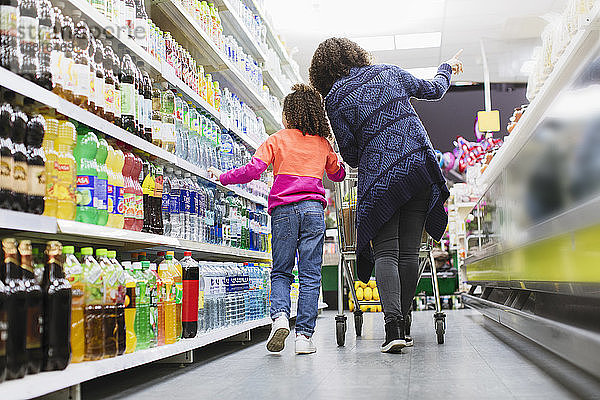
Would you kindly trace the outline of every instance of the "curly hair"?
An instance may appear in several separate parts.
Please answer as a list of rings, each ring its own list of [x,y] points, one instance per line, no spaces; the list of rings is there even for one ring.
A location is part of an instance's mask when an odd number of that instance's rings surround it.
[[[312,58],[309,70],[309,77],[311,85],[317,89],[323,97],[327,95],[336,81],[349,74],[351,68],[367,66],[372,64],[372,58],[371,54],[354,42],[346,38],[339,38],[333,37],[326,40],[319,44]]]
[[[305,84],[296,84],[292,86],[292,92],[285,97],[283,104],[283,113],[289,129],[298,129],[305,135],[321,136],[327,139],[331,138],[331,131],[329,122],[326,116],[323,99],[319,92],[310,86]]]

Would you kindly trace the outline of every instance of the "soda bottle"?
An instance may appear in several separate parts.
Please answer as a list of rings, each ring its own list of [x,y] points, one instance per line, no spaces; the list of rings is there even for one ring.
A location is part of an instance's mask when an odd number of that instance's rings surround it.
[[[175,133],[175,122],[174,95],[172,91],[168,89],[162,92],[161,100],[162,114],[162,121],[163,123],[161,131],[162,143],[163,148],[169,152],[174,153],[175,151],[176,138]]]
[[[85,21],[81,20],[81,11],[75,10],[72,15],[79,20],[75,27],[73,39],[73,46],[75,54],[73,67],[74,91],[73,103],[91,112],[95,111],[91,108],[90,101],[91,98],[90,69],[91,62],[89,58],[90,37],[91,35],[89,28]]]
[[[163,179],[163,183],[161,204],[161,208],[163,227],[163,234],[166,236],[171,236],[171,221],[170,204],[171,182],[173,171],[173,167],[167,167]]]
[[[124,220],[123,219],[123,179],[122,172],[124,160],[124,156],[120,149],[109,146],[108,149],[108,156],[106,161],[106,165],[108,169],[107,198],[107,205],[108,217],[107,226],[122,229]]]
[[[134,65],[135,77],[135,111],[136,131],[136,135],[143,138],[144,128],[144,123],[145,121],[143,115],[143,90],[142,75],[137,63],[136,62],[135,57],[132,57],[132,61]]]
[[[148,161],[144,160],[143,165],[141,177],[142,181],[143,205],[144,214],[142,232],[151,232],[151,210],[150,197],[154,192],[155,186],[155,182],[153,172],[151,165]]]
[[[18,40],[19,44],[19,50],[21,58],[20,74],[25,78],[31,81],[35,81],[38,62],[37,56],[39,35],[39,23],[38,16],[37,1],[33,0],[19,0],[18,20],[17,24],[19,32]]]
[[[33,264],[32,249],[31,241],[27,240],[22,240],[19,244],[18,248],[20,256],[23,281],[25,286],[26,298],[26,351],[28,363],[27,366],[27,373],[32,374],[40,372],[42,365],[43,358],[42,354],[43,297],[41,287],[35,279]]]
[[[44,296],[44,315],[43,348],[44,354],[43,367],[44,371],[65,369],[69,363],[70,355],[71,307],[72,297],[71,288],[63,272],[62,251],[62,244],[57,241],[49,241],[45,249],[46,260],[42,285]]]
[[[175,343],[177,339],[177,327],[175,298],[176,296],[173,276],[171,272],[173,261],[173,255],[169,252],[166,253],[165,260],[159,266],[158,273],[163,286],[161,296],[159,303],[158,317],[159,325],[159,345],[163,344],[168,344]]]
[[[124,345],[125,333],[124,325],[119,327],[117,319],[117,303],[119,291],[119,281],[120,271],[117,271],[112,263],[107,257],[107,249],[96,249],[96,258],[102,270],[104,289],[104,311],[105,309],[104,322],[105,337],[104,344],[104,358],[117,356],[118,352],[119,335],[121,335]],[[122,349],[124,352],[124,347]]]
[[[98,177],[98,165],[96,159],[99,143],[96,135],[88,128],[80,124],[77,130],[77,144],[74,153],[77,163],[77,204],[76,221],[93,224],[97,224],[98,220],[98,210],[97,205],[99,205],[98,195],[96,192],[96,181]]]
[[[137,339],[136,350],[147,349],[149,346],[149,314],[148,283],[147,278],[143,271],[142,262],[138,261],[133,263],[134,274],[133,274],[137,282],[136,303],[135,327],[135,331]]]
[[[74,254],[74,246],[64,246],[63,249],[65,274],[72,289],[71,318],[71,362],[75,363],[83,361],[85,353],[84,309],[85,305],[85,287],[83,270],[81,265]]]
[[[26,211],[27,207],[27,152],[24,142],[26,134],[28,119],[27,115],[19,108],[14,108],[14,117],[12,133],[12,140],[13,150],[12,155],[13,161],[11,182],[13,191],[13,200],[12,209],[16,211]]]
[[[145,71],[142,72],[143,92],[143,107],[142,105],[144,120],[144,131],[143,136],[148,142],[152,142],[152,82],[149,74]],[[140,62],[142,66],[143,66],[143,62]]]
[[[108,143],[104,138],[100,137],[98,140],[98,149],[96,153],[96,161],[98,169],[98,175],[95,181],[94,195],[97,200],[95,206],[98,215],[97,224],[101,226],[106,226],[108,219],[108,187],[107,189],[108,181],[108,168],[106,164],[106,160],[108,156]]]
[[[141,158],[135,156],[135,161],[134,166],[132,169],[132,180],[134,185],[135,193],[134,201],[135,217],[134,225],[133,230],[137,231],[141,231],[143,226],[144,217],[143,198],[143,192],[140,180],[143,164]]]
[[[184,257],[181,261],[183,275],[182,278],[182,320],[183,338],[191,338],[195,337],[198,329],[199,289],[199,275],[198,262],[193,259],[190,251],[185,251]]]
[[[126,229],[133,230],[135,223],[135,189],[132,177],[132,173],[135,162],[135,157],[131,152],[127,151],[124,155],[124,166],[122,172],[124,180],[124,228]]]
[[[133,134],[137,134],[136,127],[136,101],[137,97],[136,86],[136,70],[129,54],[125,54],[121,64],[120,87],[121,109],[121,120],[122,128]]]
[[[112,48],[108,45],[103,47],[102,63],[104,74],[104,82],[102,95],[104,118],[105,119],[113,124],[115,120],[116,97],[117,93],[115,89],[115,77],[113,69],[113,59],[111,54]]]
[[[38,60],[36,76],[36,83],[47,90],[52,90],[52,73],[51,64],[52,40],[55,19],[51,4],[49,0],[40,0],[38,4],[38,15],[39,19],[38,24],[38,51],[37,56]]]
[[[127,284],[134,280],[124,270],[116,258],[116,251],[112,250],[108,250],[106,254],[107,261],[111,263],[118,276],[117,283],[118,283],[117,302],[117,355],[123,355],[126,351],[129,334],[127,331],[127,303],[128,299],[127,290]],[[130,326],[133,333],[133,319]]]
[[[154,179],[155,181],[154,192],[151,197],[152,220],[152,233],[159,234],[163,234],[162,196],[164,183],[163,168],[161,165],[157,165],[152,167],[156,168],[155,169]]]
[[[27,151],[27,212],[37,214],[42,214],[44,210],[45,178],[45,158],[42,146],[45,128],[45,121],[42,116],[38,115],[29,120],[25,139]]]
[[[135,3],[135,9],[136,9],[134,25],[134,39],[143,49],[148,50],[148,39],[150,31],[148,21],[148,16],[146,12],[145,7],[144,1],[138,0]]]
[[[162,147],[162,125],[161,102],[161,94],[159,89],[155,85],[152,91],[152,100],[151,129],[152,143],[158,147]]]
[[[182,179],[179,175],[177,177],[180,182],[180,206],[181,232],[181,237],[188,240],[191,240],[191,223],[190,219],[191,201],[189,181],[188,179],[190,175],[187,171]]]
[[[94,82],[93,87],[95,110],[95,114],[105,119],[105,91],[104,87],[105,79],[104,58],[104,47],[102,43],[99,39],[94,39],[92,35],[92,41],[94,44],[94,54],[92,59],[95,73],[91,78]]]
[[[54,168],[57,179],[56,183],[51,191],[51,197],[56,199],[56,217],[62,219],[71,220],[75,219],[76,213],[77,195],[77,185],[76,181],[77,173],[77,169],[73,152],[73,146],[76,136],[76,130],[74,125],[70,121],[61,120],[58,126],[58,136],[55,143],[56,155],[56,161],[54,164]]]
[[[2,0],[1,4],[2,20],[2,28],[0,31],[0,66],[15,73],[19,73],[19,61],[18,40],[19,32],[18,28],[19,4],[17,0]]]
[[[109,46],[109,54],[112,60],[113,72],[115,91],[113,108],[114,114],[114,124],[119,127],[123,127],[122,114],[122,107],[121,78],[121,72],[120,63],[116,55],[113,50]]]
[[[105,315],[103,303],[104,303],[104,291],[103,272],[101,267],[97,261],[93,258],[93,248],[84,246],[81,250],[85,287],[84,332],[85,330],[85,360],[97,360],[104,357],[105,328],[104,319]]]
[[[127,270],[123,270],[123,278],[125,281],[126,294],[124,303],[125,311],[124,309],[126,332],[126,348],[125,353],[129,354],[135,351],[137,344],[137,338],[135,330],[135,320],[137,303],[136,288],[136,281]],[[108,251],[108,256],[117,268],[121,267],[116,259],[116,252],[112,251]]]
[[[180,181],[176,173],[170,174],[170,207],[169,205],[170,221],[171,231],[170,236],[175,237],[181,237],[182,235],[183,227],[181,215],[180,192],[181,187],[180,185]]]
[[[8,104],[3,104],[0,108],[0,208],[11,209],[14,199],[12,173],[14,162],[13,156],[14,148],[11,137],[14,125],[14,115],[12,107]]]

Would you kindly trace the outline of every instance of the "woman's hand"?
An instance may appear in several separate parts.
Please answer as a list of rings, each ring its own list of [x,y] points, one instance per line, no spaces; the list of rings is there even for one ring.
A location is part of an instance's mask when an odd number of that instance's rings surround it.
[[[214,167],[209,167],[207,170],[208,173],[210,178],[216,180],[216,181],[220,181],[221,171]]]
[[[461,60],[458,58],[462,55],[463,49],[461,49],[449,60],[447,62],[452,68],[453,74],[456,75],[463,72],[463,64]]]

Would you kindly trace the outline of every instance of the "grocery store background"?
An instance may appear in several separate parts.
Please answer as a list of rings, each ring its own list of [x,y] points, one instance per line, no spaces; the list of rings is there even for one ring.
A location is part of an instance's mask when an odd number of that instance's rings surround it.
[[[600,2],[596,0],[483,0],[214,0],[3,0],[0,6],[0,208],[0,399],[60,399],[183,398],[214,396],[221,398],[502,398],[535,399],[600,398],[600,100]],[[315,355],[296,356],[291,336],[281,354],[268,354],[265,345],[270,326],[271,221],[267,209],[272,170],[246,185],[223,186],[207,172],[211,166],[223,171],[243,166],[267,137],[282,128],[281,102],[295,82],[308,82],[308,67],[318,43],[331,36],[348,37],[372,53],[375,62],[399,65],[420,79],[434,78],[438,65],[463,48],[464,73],[457,75],[441,101],[411,101],[429,134],[451,194],[447,202],[449,227],[440,243],[423,243],[420,262],[424,269],[413,300],[411,333],[415,345],[392,355],[379,352],[385,335],[376,279],[365,284],[354,277],[352,217],[356,210],[354,180],[338,186],[325,179],[328,201]],[[299,294],[298,270],[294,268],[291,296],[293,322]]]

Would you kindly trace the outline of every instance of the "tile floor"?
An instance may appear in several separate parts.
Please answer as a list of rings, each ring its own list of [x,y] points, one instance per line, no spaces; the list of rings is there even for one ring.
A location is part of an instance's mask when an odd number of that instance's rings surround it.
[[[526,339],[486,319],[474,310],[448,311],[446,344],[436,344],[431,312],[414,312],[413,332],[415,346],[395,355],[379,353],[383,335],[382,314],[365,314],[362,338],[355,338],[351,317],[345,348],[335,344],[334,311],[326,311],[319,317],[315,339],[318,349],[315,355],[295,356],[292,335],[288,339],[287,346],[281,354],[269,354],[265,348],[266,331],[253,332],[253,341],[245,344],[233,343],[216,344],[195,352],[196,362],[188,365],[152,364],[82,384],[83,399],[216,399],[408,399],[472,399],[543,399],[600,398],[600,383]]]

